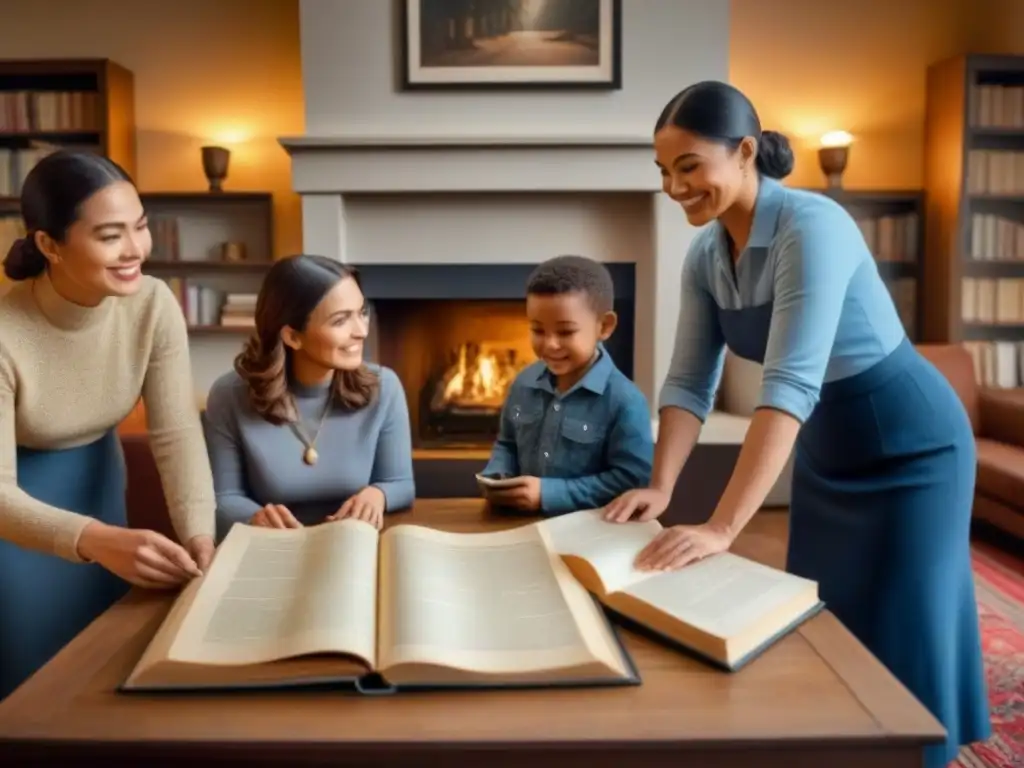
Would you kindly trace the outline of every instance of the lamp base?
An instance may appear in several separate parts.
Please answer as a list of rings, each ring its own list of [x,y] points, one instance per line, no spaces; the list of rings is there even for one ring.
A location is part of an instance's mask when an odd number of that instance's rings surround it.
[[[848,147],[822,147],[818,153],[819,165],[826,178],[827,186],[831,189],[838,189],[842,187],[842,175],[846,168],[849,155]]]
[[[203,170],[209,184],[209,192],[214,193],[223,192],[223,183],[228,174],[230,155],[230,151],[222,147],[206,146],[201,148],[201,153]]]

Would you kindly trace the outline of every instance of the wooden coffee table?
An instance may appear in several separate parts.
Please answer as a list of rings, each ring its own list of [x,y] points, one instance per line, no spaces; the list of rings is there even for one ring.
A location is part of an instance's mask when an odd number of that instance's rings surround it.
[[[34,765],[43,757],[60,766],[91,765],[101,758],[148,766],[229,765],[262,766],[364,765],[471,764],[493,766],[672,766],[786,768],[801,766],[908,768],[922,765],[922,748],[943,738],[943,728],[826,610],[738,673],[728,674],[624,630],[622,635],[643,677],[642,686],[609,689],[422,693],[374,697],[324,692],[146,696],[114,692],[145,647],[171,604],[170,596],[136,591],[110,609],[0,706],[0,765]],[[522,524],[525,520],[493,518],[476,500],[430,500],[390,519],[391,524],[412,522],[449,530],[480,531]],[[778,566],[784,551],[786,514],[762,511],[734,547],[735,551]]]

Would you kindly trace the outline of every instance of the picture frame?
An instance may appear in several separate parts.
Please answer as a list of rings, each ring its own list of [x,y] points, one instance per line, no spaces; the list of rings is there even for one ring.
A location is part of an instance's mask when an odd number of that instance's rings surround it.
[[[621,0],[398,0],[400,17],[401,90],[491,90],[558,89],[615,90],[622,88],[621,21]]]

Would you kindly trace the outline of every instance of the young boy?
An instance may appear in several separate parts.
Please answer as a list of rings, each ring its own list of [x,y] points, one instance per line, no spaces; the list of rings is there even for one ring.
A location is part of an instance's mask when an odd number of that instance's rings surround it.
[[[618,319],[613,311],[614,286],[608,270],[598,262],[578,256],[560,256],[538,265],[527,282],[527,308],[532,348],[539,360],[523,370],[511,385],[502,410],[499,434],[483,475],[514,476],[517,482],[509,488],[482,487],[486,498],[496,506],[553,516],[578,510],[602,507],[627,490],[647,485],[652,468],[654,448],[649,408],[645,396],[615,365],[602,343],[612,335]]]

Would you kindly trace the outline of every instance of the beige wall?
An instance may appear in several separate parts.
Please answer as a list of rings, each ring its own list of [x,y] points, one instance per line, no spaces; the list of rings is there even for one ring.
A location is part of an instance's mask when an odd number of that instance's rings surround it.
[[[798,159],[791,182],[798,186],[821,186],[825,183],[818,167],[816,152],[822,132],[845,129],[856,136],[844,182],[850,188],[912,188],[921,186],[926,71],[928,64],[967,50],[959,0],[857,0],[824,3],[819,0],[732,0],[731,80],[754,100],[764,126],[790,135]]]
[[[296,252],[302,247],[299,197],[291,192],[289,158],[277,142],[278,136],[303,132],[302,94],[297,0],[4,0],[0,37],[0,58],[111,58],[134,72],[138,139],[137,183],[145,191],[206,190],[198,148],[207,142],[221,143],[233,149],[226,189],[272,191],[275,197],[276,253]]]

